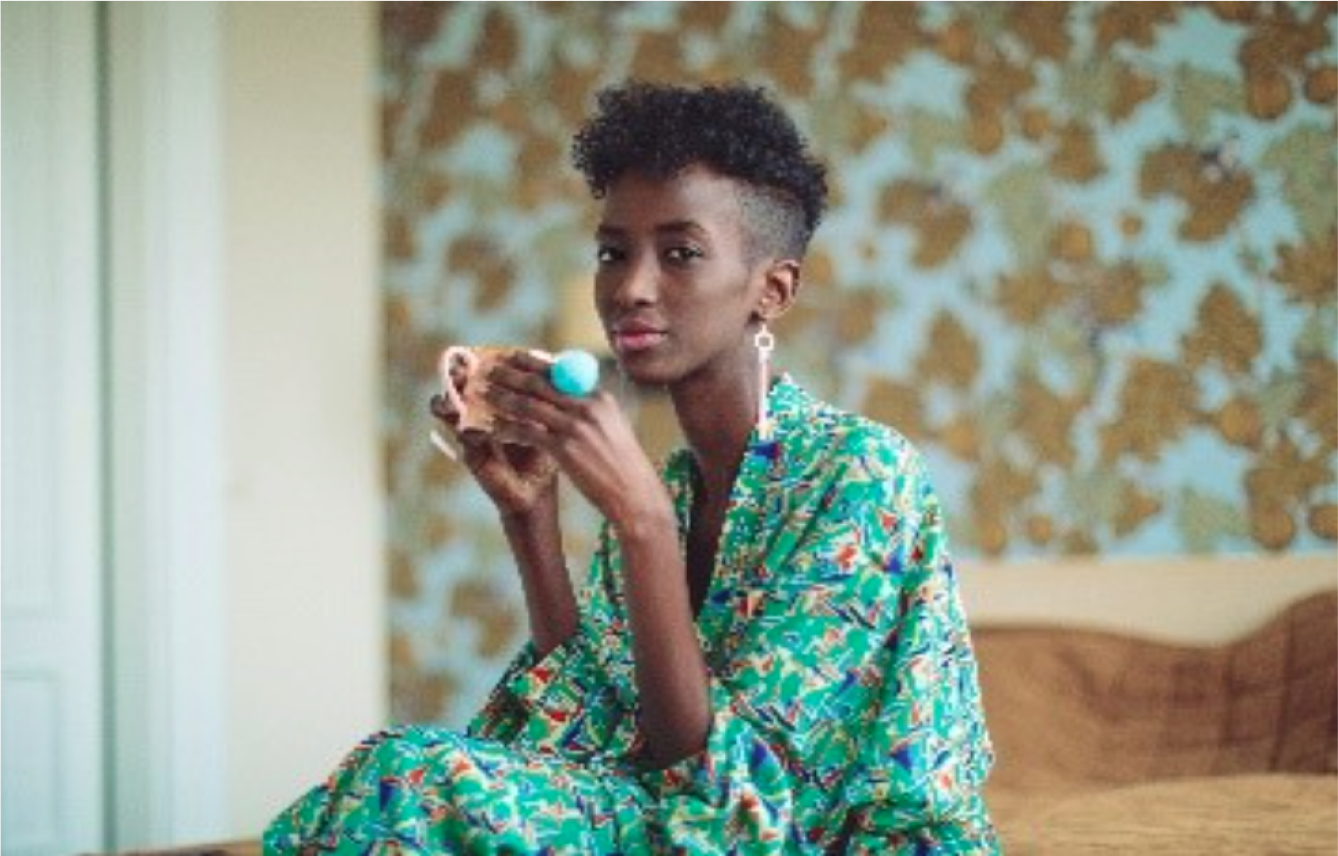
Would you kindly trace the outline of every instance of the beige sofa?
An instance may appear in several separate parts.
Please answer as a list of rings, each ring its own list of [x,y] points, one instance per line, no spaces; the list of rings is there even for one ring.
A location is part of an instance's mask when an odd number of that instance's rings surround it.
[[[1014,854],[1149,853],[1336,853],[1338,842],[1338,593],[1330,591],[1298,600],[1262,628],[1225,644],[1179,645],[1134,634],[1051,625],[984,627],[975,632],[986,712],[999,760],[986,792],[1007,851]]]

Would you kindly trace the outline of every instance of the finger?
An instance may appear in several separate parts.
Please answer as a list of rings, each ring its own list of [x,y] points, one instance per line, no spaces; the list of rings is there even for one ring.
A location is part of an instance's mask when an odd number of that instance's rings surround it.
[[[528,374],[546,377],[554,361],[553,357],[542,351],[514,351],[493,365],[492,370],[504,367]]]
[[[444,395],[436,394],[430,398],[429,405],[429,409],[432,414],[438,418],[444,420],[449,420],[454,417],[458,419],[458,412],[448,399]]]
[[[460,415],[449,402],[445,401],[442,396],[433,396],[430,405],[431,412],[448,430],[452,442],[459,444],[459,431]]]
[[[554,356],[545,351],[536,350],[518,351],[510,355],[504,362],[509,363],[520,369],[546,373],[555,361]]]
[[[549,429],[560,430],[570,419],[563,408],[563,402],[554,399],[561,396],[555,392],[535,394],[525,385],[517,392],[515,388],[492,383],[483,397],[493,406],[495,412],[512,420],[534,422]]]
[[[472,431],[459,435],[459,442],[464,463],[477,476],[498,478],[505,469],[504,461],[495,456],[489,438],[480,432]]]
[[[486,451],[488,445],[489,437],[487,433],[479,430],[471,430],[457,433],[457,438],[461,446],[468,451]]]
[[[541,395],[561,407],[571,403],[572,399],[557,389],[551,378],[556,361],[556,357],[544,351],[527,351],[514,354],[501,364],[527,373],[532,376],[528,390],[534,394]]]
[[[518,444],[504,442],[495,433],[489,441],[490,460],[495,462],[497,471],[493,476],[494,483],[499,487],[516,494],[523,494],[528,490],[527,486],[553,478],[557,471],[557,465],[549,455],[529,450],[526,459],[532,462],[528,467],[518,466],[513,453],[522,446]]]
[[[491,437],[494,442],[526,446],[535,448],[546,449],[551,440],[551,433],[542,425],[522,420],[513,420],[499,415],[495,422]]]
[[[514,363],[509,361],[500,363],[491,370],[488,380],[491,386],[503,388],[540,399],[560,409],[567,403],[566,398],[553,387],[549,379],[549,366],[527,355],[519,355]]]

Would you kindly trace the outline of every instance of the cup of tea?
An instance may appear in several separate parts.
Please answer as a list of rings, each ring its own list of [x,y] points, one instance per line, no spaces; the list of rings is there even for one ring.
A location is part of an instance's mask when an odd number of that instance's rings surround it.
[[[487,378],[493,368],[513,355],[530,349],[500,346],[452,346],[443,351],[439,360],[438,369],[445,396],[459,416],[457,427],[460,432],[475,432],[490,433],[494,428],[495,416],[493,408],[485,398],[489,385]]]

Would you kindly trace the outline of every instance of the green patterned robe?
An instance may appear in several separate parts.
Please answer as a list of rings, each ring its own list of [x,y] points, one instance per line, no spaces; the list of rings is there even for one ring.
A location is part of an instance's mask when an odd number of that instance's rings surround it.
[[[785,377],[770,392],[777,439],[751,441],[733,488],[714,574],[696,625],[708,666],[713,717],[705,750],[662,771],[642,765],[636,689],[618,546],[606,527],[582,594],[579,632],[540,661],[528,645],[511,665],[465,734],[427,726],[393,727],[361,743],[327,781],[285,811],[264,834],[265,852],[594,854],[993,853],[999,849],[980,792],[993,758],[981,711],[975,663],[938,505],[918,453],[895,431],[818,402]],[[663,474],[678,513],[684,545],[695,472],[691,455],[682,450],[668,459]]]

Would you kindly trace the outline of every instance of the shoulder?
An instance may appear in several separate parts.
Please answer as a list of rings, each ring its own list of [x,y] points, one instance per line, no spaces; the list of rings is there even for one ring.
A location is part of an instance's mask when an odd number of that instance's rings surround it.
[[[937,521],[938,504],[921,454],[911,441],[893,427],[812,398],[803,409],[804,418],[794,420],[791,432],[782,438],[781,471],[785,474],[778,506],[787,512],[787,527],[808,533],[807,545],[820,545],[815,554],[848,568],[882,569],[907,567],[915,561],[915,542],[924,527]]]
[[[910,480],[921,481],[925,476],[925,465],[921,453],[909,439],[892,427],[805,394],[802,418],[794,420],[794,433],[783,440],[791,447],[785,450],[785,455],[822,471],[830,477],[865,481],[901,483]]]

